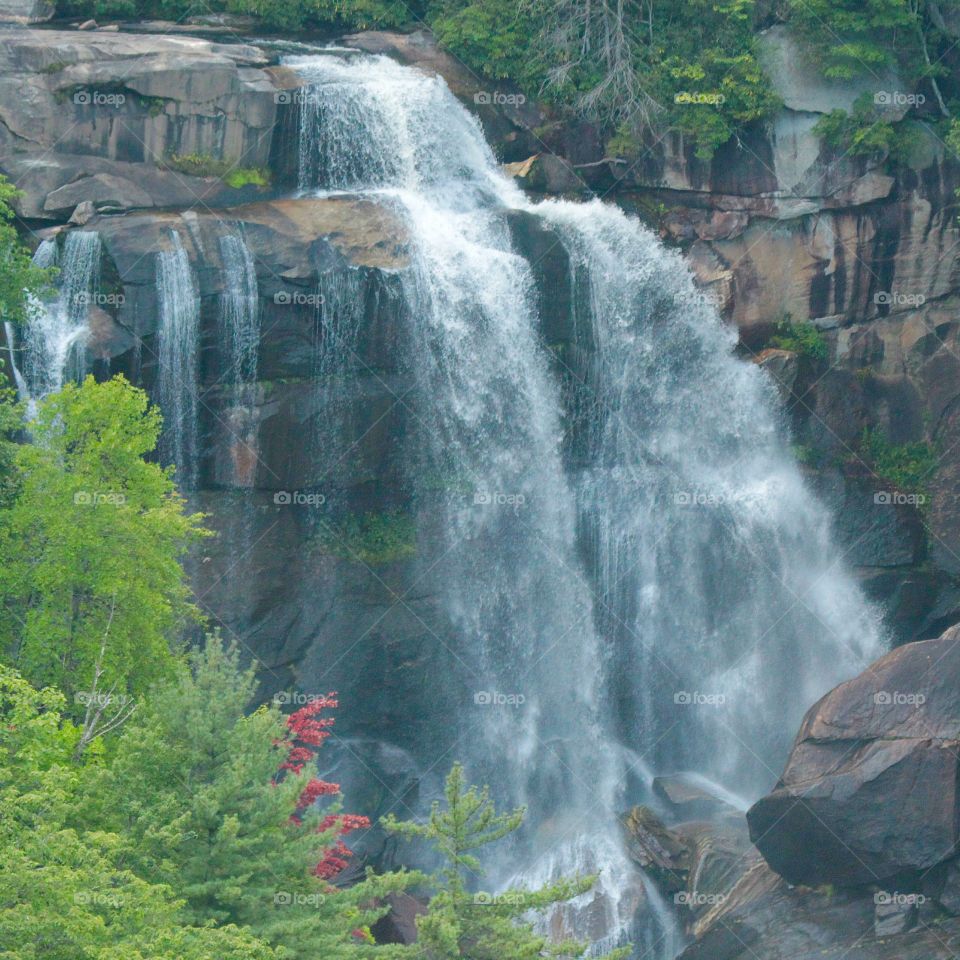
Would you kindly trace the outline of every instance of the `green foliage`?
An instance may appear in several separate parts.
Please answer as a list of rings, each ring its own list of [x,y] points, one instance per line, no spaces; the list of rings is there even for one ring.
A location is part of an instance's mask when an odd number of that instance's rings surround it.
[[[835,150],[843,154],[878,158],[890,154],[896,159],[903,159],[908,146],[900,130],[900,124],[890,123],[876,107],[870,94],[865,94],[855,102],[852,114],[838,108],[823,116],[814,127],[814,133]]]
[[[260,168],[237,168],[223,177],[224,182],[232,188],[239,189],[249,185],[253,185],[262,188],[270,185],[270,171]]]
[[[84,771],[69,760],[80,731],[61,715],[65,702],[62,694],[51,689],[36,690],[14,671],[0,665],[0,959],[5,960],[109,960],[120,956],[145,960],[274,960],[276,953],[249,933],[233,927],[191,927],[170,887],[148,883],[131,872],[122,855],[122,841],[115,833],[73,827],[68,824],[84,794]]]
[[[412,517],[406,512],[395,510],[379,513],[351,514],[325,528],[315,541],[317,547],[323,552],[370,566],[380,565],[414,556],[416,549],[416,526]]]
[[[166,168],[191,176],[222,179],[228,186],[238,189],[248,185],[263,187],[269,186],[271,178],[269,170],[262,168],[252,168],[234,167],[230,161],[222,160],[206,154],[172,154],[163,161]]]
[[[184,623],[194,615],[179,558],[199,533],[200,516],[188,516],[169,472],[144,459],[155,449],[161,418],[144,393],[120,377],[99,385],[90,377],[81,386],[71,385],[42,401],[30,428],[34,441],[17,446],[14,457],[18,487],[15,499],[0,515],[0,634],[7,657],[32,683],[59,686],[66,692],[73,716],[88,715],[90,704],[110,701],[108,713],[146,692],[151,683],[172,673],[176,640]]]
[[[803,465],[816,469],[822,466],[824,462],[823,453],[814,446],[806,444],[791,444],[791,449],[797,462]]]
[[[865,429],[861,438],[859,454],[879,479],[890,484],[897,491],[908,494],[927,494],[929,484],[938,469],[939,459],[935,446],[925,441],[896,444],[879,428]]]
[[[403,873],[369,878],[347,889],[334,888],[309,872],[335,837],[330,831],[318,832],[319,813],[307,812],[292,820],[308,777],[290,772],[278,783],[274,779],[290,748],[285,721],[275,706],[247,712],[256,689],[253,668],[242,670],[236,647],[225,647],[215,633],[172,683],[160,687],[124,729],[111,763],[96,774],[81,814],[84,821],[119,834],[125,862],[138,877],[175,888],[186,903],[183,915],[192,923],[234,923],[253,931],[257,937],[284,948],[283,957],[339,959],[364,956],[373,948],[352,936],[353,931],[373,923],[386,911],[369,906],[377,898],[405,887],[417,876]]]
[[[542,911],[591,890],[596,878],[591,876],[559,880],[537,890],[513,889],[496,895],[469,891],[468,877],[478,877],[483,872],[475,851],[516,831],[523,822],[524,808],[498,815],[486,787],[479,789],[466,783],[462,766],[456,763],[445,781],[445,806],[435,802],[427,823],[399,821],[391,814],[381,822],[387,832],[409,840],[427,840],[443,858],[444,867],[429,879],[434,892],[426,914],[417,918],[418,947],[424,960],[524,960],[528,958],[580,956],[586,945],[570,941],[552,943],[534,931],[527,918],[530,911]],[[626,957],[630,950],[626,948],[607,954],[608,960]]]
[[[409,22],[413,12],[409,6],[400,0],[227,0],[225,8],[233,12],[254,15],[262,18],[266,27],[283,31],[298,31],[307,24],[357,30],[400,26]]]
[[[945,139],[946,144],[954,154],[956,158],[960,159],[960,121],[956,120],[951,120]]]
[[[27,319],[30,306],[28,291],[34,294],[42,294],[49,286],[52,276],[51,271],[38,268],[31,261],[30,253],[23,244],[12,222],[14,215],[11,204],[19,192],[0,174],[0,323],[5,322],[21,323]]]
[[[521,82],[531,80],[530,39],[536,35],[537,25],[531,14],[532,6],[512,0],[476,0],[470,3],[459,0],[441,0],[431,4],[430,22],[438,41],[460,59],[474,68],[481,75],[492,78],[510,78]]]
[[[829,347],[828,342],[822,332],[812,323],[795,323],[787,319],[782,319],[777,326],[777,334],[770,338],[769,346],[780,349],[793,351],[816,362],[823,362],[827,360],[829,355]]]
[[[906,0],[790,0],[791,19],[809,45],[828,78],[849,79],[865,74],[876,76],[876,70],[895,65],[894,50],[909,36],[914,20]]]
[[[751,52],[745,52],[729,55],[721,48],[709,47],[693,59],[672,56],[663,63],[672,82],[673,92],[669,114],[672,124],[694,142],[696,155],[703,160],[709,160],[716,150],[747,124],[770,115],[781,104]]]

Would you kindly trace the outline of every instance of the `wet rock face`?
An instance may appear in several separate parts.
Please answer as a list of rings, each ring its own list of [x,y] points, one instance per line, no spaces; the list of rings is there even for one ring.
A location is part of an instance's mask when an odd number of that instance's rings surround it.
[[[861,675],[829,693],[806,715],[783,775],[775,790],[752,807],[747,816],[752,838],[773,868],[792,884],[873,884],[918,875],[950,859],[957,851],[960,802],[957,789],[960,746],[960,628],[952,628],[938,639],[906,645],[891,652]]]

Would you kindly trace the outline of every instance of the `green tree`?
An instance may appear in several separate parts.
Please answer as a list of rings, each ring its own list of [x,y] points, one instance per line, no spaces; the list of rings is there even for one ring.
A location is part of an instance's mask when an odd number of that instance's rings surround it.
[[[72,828],[68,823],[82,795],[83,770],[70,759],[82,731],[62,716],[65,700],[60,692],[50,688],[36,690],[14,671],[0,665],[0,960],[113,960],[119,956],[141,960],[274,960],[276,953],[249,933],[234,927],[191,927],[169,887],[150,884],[137,877],[122,863],[120,838],[113,833]]]
[[[870,71],[891,66],[896,63],[894,39],[895,31],[907,32],[913,22],[906,0],[793,0],[790,7],[792,20],[823,64],[826,77],[849,79]]]
[[[426,914],[418,918],[418,945],[425,960],[455,960],[468,957],[472,960],[520,960],[548,956],[580,956],[586,945],[572,941],[554,942],[535,932],[530,924],[522,919],[530,910],[545,910],[591,890],[596,878],[592,876],[564,879],[537,890],[512,889],[496,895],[470,891],[468,876],[481,876],[481,863],[473,852],[508,835],[521,827],[525,812],[522,808],[498,815],[487,788],[478,789],[467,784],[461,764],[455,764],[445,782],[445,806],[435,803],[427,823],[403,822],[390,815],[382,821],[385,829],[406,839],[423,839],[433,844],[446,865],[430,879],[435,892]],[[629,955],[628,947],[607,954],[609,960]]]
[[[21,323],[27,318],[30,308],[30,295],[42,293],[49,285],[52,272],[37,267],[32,263],[30,253],[21,241],[13,222],[14,213],[10,204],[19,192],[0,174],[0,322]]]
[[[402,948],[374,947],[367,928],[387,911],[371,906],[377,898],[404,888],[417,877],[412,873],[370,877],[346,889],[337,888],[310,873],[336,835],[333,831],[318,831],[321,816],[314,811],[295,816],[308,776],[290,771],[278,781],[276,775],[290,748],[285,721],[275,706],[246,713],[256,689],[253,667],[242,671],[236,647],[226,647],[214,633],[203,650],[194,651],[176,681],[160,687],[124,729],[111,762],[97,776],[81,816],[124,838],[125,859],[134,873],[153,883],[169,885],[186,900],[186,917],[194,924],[231,922],[246,928],[294,958],[340,958],[403,955]]]
[[[147,395],[120,377],[98,385],[92,377],[43,400],[29,429],[34,442],[18,445],[15,458],[20,485],[12,505],[0,513],[0,628],[9,660],[34,684],[58,686],[66,692],[73,717],[82,721],[81,751],[99,734],[122,722],[152,683],[172,675],[179,635],[185,623],[194,615],[180,558],[201,532],[199,515],[187,515],[169,472],[144,459],[154,450],[160,429],[160,414],[148,405]]]

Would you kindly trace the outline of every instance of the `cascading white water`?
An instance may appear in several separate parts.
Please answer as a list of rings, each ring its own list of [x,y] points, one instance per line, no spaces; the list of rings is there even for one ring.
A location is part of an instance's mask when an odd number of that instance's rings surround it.
[[[667,252],[653,236],[615,208],[596,201],[590,204],[548,203],[537,209],[557,229],[570,256],[584,329],[592,331],[585,387],[591,413],[583,427],[584,462],[576,473],[581,530],[595,573],[600,630],[611,642],[610,673],[615,682],[619,733],[659,770],[693,768],[740,793],[755,796],[772,786],[801,713],[834,683],[857,672],[879,649],[876,624],[831,544],[829,517],[805,486],[784,441],[774,386],[756,367],[733,357],[736,336],[694,286],[679,254]]]
[[[198,470],[199,344],[199,327],[200,311],[199,298],[188,255],[176,230],[170,230],[171,249],[157,253],[156,270],[159,319],[157,393],[165,424],[160,444],[163,463],[175,463],[178,483],[185,491],[195,488]]]
[[[219,242],[223,271],[223,290],[220,301],[220,322],[223,341],[227,345],[228,369],[224,378],[227,383],[249,386],[256,382],[260,332],[259,288],[252,255],[242,235],[238,233],[219,237]]]
[[[22,400],[26,400],[29,396],[29,389],[17,363],[16,352],[16,332],[12,323],[4,320],[4,332],[10,368],[17,395]]]
[[[498,875],[502,882],[547,879],[562,872],[604,870],[597,895],[574,905],[558,921],[617,938],[643,894],[617,841],[616,815],[626,803],[645,799],[651,774],[692,767],[737,794],[756,792],[774,781],[789,738],[805,708],[833,684],[855,672],[879,647],[876,624],[831,547],[828,516],[805,487],[787,449],[774,391],[759,369],[732,357],[736,337],[699,295],[680,256],[666,251],[644,227],[609,204],[531,203],[501,174],[477,124],[440,80],[380,57],[327,56],[288,60],[307,82],[300,146],[301,191],[359,192],[394,208],[405,219],[411,241],[411,266],[400,274],[408,309],[407,362],[414,387],[403,401],[414,417],[409,469],[422,517],[441,546],[423,567],[443,566],[437,584],[453,630],[459,685],[476,690],[476,703],[464,705],[456,750],[501,799],[529,804],[531,829]],[[576,325],[588,360],[576,404],[584,414],[572,427],[564,418],[562,393],[541,337],[531,266],[512,245],[506,213],[512,208],[540,218],[569,254]],[[647,889],[646,900],[659,930],[650,947],[664,957],[679,946],[669,912]],[[437,503],[436,477],[448,486]]]
[[[226,362],[219,378],[230,397],[223,414],[233,441],[231,445],[231,474],[229,480],[233,486],[248,488],[254,485],[258,455],[258,425],[255,404],[260,335],[259,287],[253,257],[239,229],[238,233],[220,236],[219,244],[223,273],[223,289],[220,297],[219,330]],[[249,510],[242,509],[244,532],[239,553],[244,556],[249,530]]]
[[[54,240],[45,240],[39,246],[33,257],[34,264],[41,267],[59,267],[56,297],[46,301],[33,301],[22,339],[22,382],[28,399],[36,400],[59,389],[67,379],[77,379],[85,373],[83,349],[88,330],[87,322],[90,308],[98,293],[101,254],[101,239],[97,231],[68,231],[61,251]]]

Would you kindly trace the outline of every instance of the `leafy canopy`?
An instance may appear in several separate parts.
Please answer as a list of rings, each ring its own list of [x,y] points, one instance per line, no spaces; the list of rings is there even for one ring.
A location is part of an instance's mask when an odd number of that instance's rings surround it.
[[[91,376],[81,385],[71,385],[41,401],[36,417],[28,426],[33,442],[16,445],[13,458],[17,479],[17,494],[0,514],[0,637],[8,660],[35,685],[56,685],[66,693],[72,716],[87,716],[92,701],[113,713],[115,705],[143,695],[153,682],[172,675],[181,628],[195,616],[180,560],[190,543],[201,534],[199,515],[188,515],[169,472],[146,459],[154,450],[160,430],[160,414],[148,405],[146,394],[120,377],[98,385]]]

